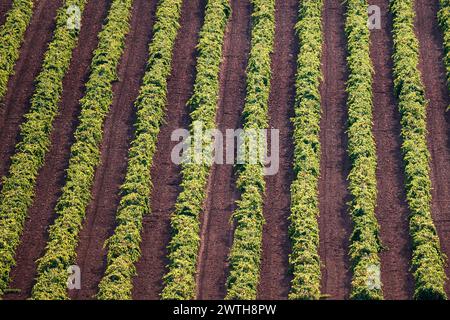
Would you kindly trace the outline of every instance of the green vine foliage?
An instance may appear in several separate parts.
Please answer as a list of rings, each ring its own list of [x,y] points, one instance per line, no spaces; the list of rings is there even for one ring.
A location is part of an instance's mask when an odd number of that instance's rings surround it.
[[[162,299],[173,300],[183,300],[194,299],[196,294],[196,271],[200,242],[200,225],[199,216],[203,209],[203,205],[206,197],[206,188],[212,162],[206,159],[200,163],[193,161],[187,161],[182,164],[182,179],[181,186],[182,190],[177,199],[174,211],[171,218],[172,238],[168,248],[169,252],[168,257],[169,261],[168,272],[164,277],[165,286],[161,295]],[[198,46],[197,72],[193,95],[187,104],[190,109],[191,133],[193,133],[195,124],[202,123],[204,129],[212,129],[216,127],[215,120],[219,94],[219,76],[225,32],[231,10],[228,0],[207,0],[204,24],[200,33],[200,38]],[[202,140],[203,149],[211,149],[212,141],[209,137]]]
[[[183,0],[161,0],[157,8],[153,39],[149,47],[149,57],[139,96],[134,104],[137,111],[137,119],[135,125],[136,133],[129,152],[128,168],[124,183],[121,187],[121,199],[116,218],[117,225],[114,233],[107,241],[108,252],[106,272],[99,286],[98,298],[104,300],[127,300],[132,298],[132,280],[136,272],[135,264],[140,256],[141,231],[143,216],[150,213],[149,196],[152,190],[150,171],[156,146],[159,131],[164,119],[167,89],[167,79],[170,74],[174,44],[180,27],[179,22]]]
[[[67,289],[68,267],[74,264],[76,257],[76,250],[78,242],[78,237],[84,218],[86,208],[90,200],[95,169],[100,160],[100,145],[103,134],[103,124],[113,99],[112,83],[118,81],[117,68],[124,49],[126,35],[129,28],[129,22],[131,14],[132,0],[113,0],[109,12],[102,30],[99,34],[99,44],[95,51],[91,65],[91,73],[87,83],[85,95],[81,100],[81,113],[79,117],[79,124],[75,133],[75,141],[71,148],[71,153],[67,175],[66,182],[56,206],[57,218],[49,231],[49,237],[44,256],[38,260],[38,277],[32,292],[32,298],[39,300],[57,300],[68,299]]]
[[[450,91],[450,0],[440,0],[440,4],[441,8],[438,14],[439,23],[443,32],[444,42],[444,61],[447,73],[447,83]]]
[[[366,0],[347,0],[347,16],[345,30],[347,35],[349,79],[347,83],[348,103],[348,151],[352,166],[349,176],[349,190],[352,198],[349,204],[349,208],[353,223],[353,230],[350,241],[350,257],[353,272],[351,298],[365,300],[370,299],[379,300],[383,298],[380,276],[381,265],[378,254],[382,248],[379,236],[379,227],[375,212],[377,197],[376,166],[377,168],[376,146],[372,131],[373,116],[372,116],[373,106],[372,102],[373,96],[372,90],[373,68],[370,56],[370,31],[367,24],[367,12],[368,4]]]
[[[317,219],[319,215],[318,192],[318,182],[320,174],[320,157],[321,153],[320,142],[321,98],[319,88],[322,77],[321,62],[323,37],[322,28],[322,22],[323,0],[305,0],[300,2],[299,20],[295,27],[299,40],[299,54],[297,60],[296,93],[294,109],[295,115],[292,121],[294,128],[293,138],[294,144],[294,161],[293,166],[295,178],[291,186],[291,209],[289,233],[292,244],[292,251],[289,260],[293,275],[289,299],[314,300],[321,298],[321,266],[319,252],[319,228]]]
[[[260,269],[262,246],[262,232],[265,221],[263,214],[263,200],[265,189],[264,164],[261,160],[254,164],[248,162],[238,166],[237,188],[241,191],[241,199],[237,201],[237,208],[233,215],[236,225],[234,239],[229,258],[230,268],[230,273],[227,280],[227,292],[226,299],[231,300],[239,299],[246,300],[256,299],[260,275]],[[251,0],[253,8],[252,20],[251,49],[247,69],[247,94],[243,114],[243,130],[256,129],[265,129],[269,128],[268,107],[271,79],[271,54],[273,50],[275,27],[275,0]],[[249,148],[246,140],[244,147]]]
[[[0,102],[6,94],[8,81],[14,71],[14,67],[20,53],[20,48],[24,39],[25,32],[31,20],[33,12],[33,0],[13,0],[12,7],[7,14],[5,22],[0,28]]]
[[[0,296],[8,286],[10,269],[15,265],[14,255],[19,243],[28,210],[33,201],[36,178],[39,170],[43,165],[46,153],[51,143],[50,138],[53,121],[58,111],[58,104],[60,100],[63,87],[63,79],[70,65],[73,50],[78,42],[78,30],[67,28],[67,9],[73,5],[77,5],[82,13],[87,0],[66,0],[57,13],[56,26],[53,38],[45,54],[42,69],[35,82],[35,91],[31,101],[31,106],[20,129],[20,141],[16,146],[16,152],[12,157],[8,176],[3,179],[3,186],[0,196]]]
[[[431,206],[430,156],[427,146],[426,110],[427,104],[420,72],[417,67],[419,63],[419,45],[414,30],[415,13],[413,0],[392,0],[391,5],[391,10],[393,14],[394,64],[394,86],[399,106],[401,117],[402,150],[405,168],[407,199],[411,213],[410,220],[410,231],[413,246],[412,269],[415,280],[415,299],[447,299],[444,287],[446,278],[445,269],[446,261],[440,247],[440,242],[432,219]]]

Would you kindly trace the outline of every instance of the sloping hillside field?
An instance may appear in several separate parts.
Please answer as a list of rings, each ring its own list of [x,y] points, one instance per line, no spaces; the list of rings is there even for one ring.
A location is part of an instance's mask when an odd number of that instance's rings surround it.
[[[325,300],[447,300],[450,294],[450,53],[450,0],[0,0],[0,263],[0,298],[6,300]]]

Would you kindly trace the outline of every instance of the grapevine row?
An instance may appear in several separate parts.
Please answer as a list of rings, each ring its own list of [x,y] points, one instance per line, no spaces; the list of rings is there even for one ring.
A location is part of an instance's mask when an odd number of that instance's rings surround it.
[[[8,286],[10,270],[15,263],[14,255],[19,243],[28,210],[33,201],[35,184],[39,169],[43,166],[45,155],[51,143],[50,138],[53,121],[58,112],[58,104],[60,100],[63,87],[63,79],[70,65],[73,50],[78,42],[78,30],[67,28],[67,9],[72,5],[77,5],[82,13],[87,0],[66,0],[64,4],[58,11],[56,21],[56,27],[53,38],[44,57],[42,70],[36,79],[35,91],[31,101],[30,111],[25,115],[25,122],[21,125],[20,136],[20,141],[16,146],[16,152],[12,157],[8,176],[3,179],[3,186],[0,197],[0,296]]]
[[[200,159],[200,161],[194,161],[194,145],[190,149],[191,155],[190,159],[182,164],[182,179],[181,186],[182,190],[176,201],[175,210],[171,218],[172,238],[168,248],[169,270],[164,277],[165,286],[161,295],[162,299],[195,299],[196,289],[195,279],[200,240],[199,235],[200,223],[199,218],[206,196],[206,188],[211,166],[211,159]],[[205,13],[205,21],[200,33],[200,38],[198,46],[197,72],[194,88],[194,92],[188,103],[190,109],[191,129],[191,134],[194,134],[196,124],[202,124],[202,129],[212,129],[216,127],[215,123],[216,113],[219,96],[219,75],[225,31],[231,10],[228,0],[208,0]],[[208,151],[212,144],[211,138],[205,137],[201,142],[203,148]]]
[[[241,193],[241,198],[237,203],[237,208],[233,214],[236,225],[234,239],[229,258],[230,266],[230,273],[227,280],[227,292],[226,299],[256,299],[260,275],[260,269],[262,245],[262,231],[265,220],[263,214],[263,199],[265,190],[264,169],[263,160],[252,163],[247,161],[247,163],[240,165],[236,184]],[[252,0],[253,11],[252,20],[251,48],[247,70],[247,94],[243,114],[243,130],[257,130],[269,128],[268,109],[268,103],[270,91],[271,75],[271,54],[273,50],[275,27],[275,0]],[[248,138],[243,146],[250,152]]]
[[[137,118],[135,126],[136,132],[129,151],[128,168],[124,183],[121,187],[121,199],[116,217],[117,226],[114,233],[107,241],[108,251],[106,272],[99,286],[98,299],[132,299],[132,279],[136,272],[135,264],[140,256],[141,231],[143,216],[150,213],[149,197],[152,187],[150,172],[156,147],[158,135],[165,113],[167,86],[167,79],[170,74],[174,43],[179,29],[179,19],[181,14],[182,0],[162,0],[157,9],[153,40],[149,47],[149,58],[140,93],[134,105],[137,110]]]
[[[292,121],[294,128],[293,138],[294,142],[294,160],[293,167],[295,178],[291,186],[291,210],[289,232],[292,245],[292,251],[289,260],[293,275],[289,299],[319,299],[321,295],[320,287],[321,279],[321,266],[319,252],[319,228],[317,219],[319,215],[318,192],[318,182],[320,174],[320,159],[321,155],[320,138],[321,98],[319,88],[322,77],[321,70],[322,42],[323,42],[322,23],[323,0],[306,0],[300,2],[299,20],[295,27],[299,41],[299,54],[297,59],[296,92],[294,109],[295,115]]]
[[[450,91],[450,0],[440,0],[440,5],[441,7],[438,16],[440,25],[443,32],[444,44],[444,61],[447,73],[447,83]]]
[[[367,25],[367,12],[368,4],[366,0],[347,0],[347,14],[345,28],[347,36],[349,78],[347,83],[348,103],[348,152],[352,167],[348,178],[351,197],[349,209],[353,224],[353,231],[351,235],[349,252],[353,273],[351,295],[351,299],[382,299],[383,295],[379,277],[381,268],[378,254],[382,249],[379,237],[379,227],[375,212],[377,197],[376,167],[377,167],[376,147],[372,130],[373,92],[372,94],[373,67],[370,55],[370,31]]]
[[[33,0],[14,0],[11,8],[8,13],[4,24],[0,28],[0,102],[4,97],[7,90],[7,84],[10,77],[14,71],[14,66],[20,54],[20,48],[23,41],[26,29],[30,22],[33,12]]]
[[[68,299],[67,288],[67,268],[75,263],[78,237],[85,214],[86,208],[90,200],[95,168],[100,162],[100,144],[102,140],[104,120],[108,112],[113,99],[112,83],[118,80],[117,68],[124,49],[125,38],[129,28],[129,21],[131,13],[132,0],[113,0],[106,21],[99,35],[99,44],[94,53],[91,65],[91,73],[87,83],[85,95],[81,100],[81,113],[79,117],[79,124],[75,133],[75,141],[71,148],[71,153],[67,175],[66,182],[56,206],[57,218],[49,231],[49,237],[44,256],[38,260],[38,278],[32,292],[32,298],[40,300],[55,299]]]
[[[411,213],[410,218],[410,232],[412,239],[413,252],[412,257],[412,269],[416,285],[414,297],[418,299],[446,299],[444,285],[446,278],[444,267],[445,259],[440,247],[440,243],[435,226],[432,219],[431,206],[430,154],[427,148],[427,142],[426,113],[427,103],[420,72],[417,67],[419,63],[419,45],[414,30],[414,23],[415,13],[413,0],[392,0],[391,5],[391,10],[393,14],[394,64],[394,86],[401,116],[402,151],[404,159],[406,183],[407,199]]]

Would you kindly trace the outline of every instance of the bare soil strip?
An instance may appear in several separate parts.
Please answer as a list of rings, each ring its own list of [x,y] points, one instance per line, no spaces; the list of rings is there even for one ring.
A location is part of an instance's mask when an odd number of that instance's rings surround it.
[[[341,0],[325,0],[323,68],[324,81],[321,86],[323,112],[321,124],[322,160],[319,186],[320,206],[320,253],[323,265],[322,292],[326,298],[344,299],[349,297],[351,279],[348,246],[352,227],[346,204],[349,200],[347,177],[350,167],[347,151],[346,62],[346,43],[344,30],[345,6]],[[96,171],[92,198],[80,237],[77,261],[82,270],[82,289],[71,293],[72,299],[93,299],[105,268],[107,251],[102,246],[115,227],[115,214],[120,198],[118,193],[126,172],[128,148],[133,134],[134,110],[133,106],[145,68],[157,1],[135,0],[131,25],[126,47],[119,69],[120,81],[114,84],[115,98],[104,127],[104,140],[102,144],[102,163]],[[400,117],[393,92],[391,20],[387,0],[374,0],[370,3],[380,6],[382,14],[382,30],[372,30],[371,54],[375,68],[374,83],[374,133],[377,144],[378,167],[377,171],[378,195],[377,215],[381,228],[381,239],[386,248],[381,255],[383,290],[386,299],[412,299],[414,284],[410,271],[411,247],[401,151]],[[173,71],[168,83],[167,123],[161,128],[152,174],[154,190],[151,196],[152,213],[145,217],[142,238],[142,256],[137,265],[138,274],[134,280],[133,299],[158,299],[163,286],[162,278],[166,271],[166,247],[170,240],[170,218],[179,190],[180,176],[179,167],[171,162],[171,151],[176,142],[171,141],[171,133],[177,128],[187,128],[189,121],[186,103],[191,95],[195,76],[196,46],[203,19],[206,0],[185,0],[183,7],[180,32],[174,48]],[[297,20],[298,0],[277,0],[275,49],[272,64],[273,78],[269,106],[272,128],[280,129],[280,169],[278,175],[268,176],[264,212],[267,223],[264,228],[261,277],[258,299],[286,299],[290,288],[288,222],[292,173],[292,127],[290,122],[294,104],[297,40],[293,29]],[[21,291],[5,294],[5,300],[29,298],[36,273],[35,261],[41,256],[48,238],[47,229],[54,219],[54,208],[64,181],[79,110],[79,100],[83,95],[93,51],[98,43],[97,36],[109,6],[108,0],[93,0],[88,2],[84,15],[79,45],[75,50],[71,66],[65,79],[60,113],[55,120],[51,146],[37,180],[36,193],[16,256],[17,264],[11,272],[11,287]],[[428,113],[429,147],[432,157],[433,215],[444,253],[450,256],[450,114],[446,110],[450,102],[443,62],[442,35],[437,22],[438,1],[416,0],[416,30],[421,46],[420,68],[429,102]],[[222,299],[226,296],[227,258],[232,243],[233,227],[230,220],[238,194],[232,165],[214,165],[211,172],[202,224],[197,283],[197,299]],[[43,57],[54,28],[54,17],[63,0],[37,0],[30,25],[4,101],[0,106],[0,176],[6,175],[22,121],[34,89],[34,80],[41,68]],[[221,86],[217,123],[221,132],[240,127],[240,117],[246,94],[245,72],[250,46],[251,6],[249,0],[230,0],[233,11],[224,42],[224,59],[220,76]],[[4,0],[0,5],[0,26],[11,5],[11,0]],[[445,288],[450,295],[450,281]]]
[[[294,148],[292,139],[293,129],[290,119],[294,116],[295,84],[295,78],[297,65],[296,60],[298,52],[298,43],[294,28],[298,18],[298,0],[277,0],[276,5],[276,23],[274,53],[272,57],[272,78],[271,93],[269,101],[270,127],[280,131],[279,171],[276,175],[266,177],[266,192],[264,210],[264,214],[266,221],[263,232],[263,247],[261,277],[259,288],[258,298],[263,300],[280,299],[287,299],[290,287],[291,276],[289,270],[290,242],[288,232],[290,209],[290,186],[294,178],[292,169],[293,153]]]
[[[385,249],[381,254],[381,278],[383,285],[383,291],[385,299],[412,299],[414,287],[414,282],[410,268],[410,264],[412,252],[408,218],[410,214],[406,200],[406,193],[404,185],[405,178],[401,150],[401,133],[400,117],[393,90],[393,78],[392,73],[393,63],[391,58],[393,45],[391,36],[392,24],[392,19],[389,13],[389,0],[376,0],[371,3],[381,8],[382,29],[378,30],[372,30],[371,37],[371,55],[375,71],[373,83],[374,105],[373,113],[374,123],[373,129],[377,147],[377,155],[378,159],[377,176],[378,198],[376,212],[381,229],[380,236]]]
[[[12,5],[12,0],[2,0],[2,1],[0,4],[0,27],[5,22],[6,18],[6,13],[11,9]]]
[[[51,40],[52,34],[55,24],[54,20],[57,10],[62,5],[62,0],[40,0],[35,4],[33,16],[26,32],[19,59],[16,63],[15,68],[15,73],[10,79],[8,85],[7,93],[2,104],[0,104],[0,178],[7,174],[10,163],[10,158],[14,152],[18,137],[21,122],[22,124],[24,114],[29,110],[31,97],[34,92],[34,80],[41,70],[44,54],[47,48],[47,44]]]
[[[138,95],[148,56],[148,45],[151,39],[156,9],[157,0],[134,0],[132,18],[130,24],[130,30],[127,36],[124,53],[121,60],[118,72],[120,81],[113,85],[114,100],[104,126],[104,137],[101,148],[101,164],[97,169],[95,175],[91,201],[86,211],[86,218],[80,236],[80,240],[77,252],[77,265],[81,268],[82,276],[82,289],[71,292],[71,298],[85,300],[94,298],[100,281],[106,267],[106,259],[107,251],[104,244],[114,231],[116,210],[120,200],[119,191],[126,173],[128,149],[133,135],[133,126],[135,114],[134,102]]]
[[[235,201],[240,197],[235,185],[235,177],[233,166],[228,164],[221,164],[212,166],[208,187],[208,196],[206,201],[205,210],[202,216],[201,246],[199,256],[197,283],[197,298],[202,300],[223,299],[226,294],[226,278],[228,274],[228,264],[227,260],[233,239],[233,227],[231,223],[231,216],[235,208]],[[233,13],[225,37],[220,79],[221,86],[219,106],[216,121],[219,129],[223,134],[228,129],[240,128],[240,117],[245,100],[246,92],[246,69],[250,47],[250,22],[251,6],[248,0],[230,0]]]
[[[432,207],[433,219],[439,235],[443,252],[450,258],[450,138],[450,114],[446,110],[450,102],[446,81],[445,69],[443,62],[443,40],[436,16],[439,8],[438,1],[416,0],[416,31],[420,44],[420,51],[421,55],[419,67],[421,71],[426,91],[426,97],[429,101],[427,112],[429,133],[428,144],[432,159],[431,165],[432,195]],[[450,296],[450,282],[446,283],[446,292]],[[447,266],[446,274],[450,278],[450,268]]]
[[[188,112],[186,104],[192,93],[195,76],[196,54],[196,46],[198,42],[198,34],[203,23],[205,0],[188,0],[183,3],[181,22],[181,26],[178,37],[175,43],[172,67],[172,74],[168,80],[167,107],[166,123],[162,126],[158,140],[157,149],[151,174],[154,187],[151,197],[151,214],[144,217],[141,248],[142,254],[140,261],[136,265],[138,275],[134,278],[133,298],[140,300],[158,300],[163,286],[162,279],[166,271],[167,260],[166,258],[167,252],[166,248],[170,240],[170,215],[173,211],[175,202],[180,190],[179,185],[181,180],[180,173],[180,168],[171,161],[171,150],[178,142],[171,142],[171,135],[174,130],[188,127]]]
[[[79,44],[73,53],[72,63],[63,83],[64,88],[59,113],[55,120],[51,137],[52,145],[46,157],[45,164],[40,171],[37,181],[35,199],[29,211],[29,218],[25,226],[21,244],[18,249],[16,259],[17,265],[12,271],[12,280],[11,287],[21,289],[20,293],[6,295],[5,299],[25,299],[30,296],[36,273],[36,266],[35,261],[43,254],[48,238],[47,228],[55,219],[54,208],[64,182],[65,172],[68,165],[71,146],[79,112],[79,103],[84,91],[84,84],[89,74],[89,68],[93,50],[97,45],[97,35],[101,28],[103,19],[106,15],[109,1],[105,0],[88,1],[83,18],[83,27],[80,33]]]
[[[346,43],[344,29],[345,15],[345,4],[340,0],[325,0],[323,21],[325,41],[323,51],[323,71],[324,81],[321,87],[322,105],[323,111],[321,123],[321,143],[322,147],[321,168],[321,178],[319,182],[319,188],[320,216],[319,220],[320,236],[320,255],[323,266],[322,273],[322,292],[324,296],[333,299],[343,299],[348,298],[350,290],[351,276],[348,252],[349,239],[352,227],[346,204],[349,200],[347,177],[350,169],[350,164],[347,154],[347,136],[346,131],[347,127],[346,84],[347,77],[346,58]]]

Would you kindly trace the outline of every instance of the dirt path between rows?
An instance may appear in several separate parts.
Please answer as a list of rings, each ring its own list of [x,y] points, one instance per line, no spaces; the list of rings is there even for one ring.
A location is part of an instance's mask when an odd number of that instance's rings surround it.
[[[15,66],[15,73],[9,80],[7,92],[4,101],[0,105],[0,177],[6,176],[10,163],[10,157],[13,155],[18,138],[19,130],[19,125],[22,123],[24,114],[29,110],[31,97],[34,92],[34,80],[41,70],[42,62],[48,43],[51,39],[53,30],[55,25],[54,20],[56,13],[63,0],[40,0],[35,4],[34,13],[29,26],[25,34],[24,43],[22,46],[20,56]]]
[[[325,39],[322,58],[324,82],[321,86],[322,105],[323,111],[321,123],[321,146],[322,150],[321,165],[321,177],[319,181],[319,198],[320,216],[319,220],[320,236],[320,255],[323,266],[322,271],[322,294],[332,299],[343,299],[348,298],[350,289],[351,275],[349,268],[348,247],[352,226],[346,203],[350,200],[348,190],[347,178],[350,168],[350,164],[347,154],[347,136],[346,131],[347,127],[346,84],[347,77],[346,58],[346,43],[344,29],[345,16],[344,18],[345,7],[341,0],[325,0],[323,22]]]
[[[199,256],[197,282],[197,299],[205,300],[222,299],[226,296],[226,278],[228,274],[228,257],[233,238],[233,227],[231,223],[231,216],[235,208],[235,203],[240,194],[236,189],[233,165],[227,164],[213,165],[210,175],[208,186],[208,195],[205,206],[205,210],[202,216],[201,239],[201,246]],[[221,87],[220,92],[220,98],[216,120],[220,132],[225,133],[227,129],[233,129],[241,127],[240,118],[245,101],[246,91],[246,69],[250,47],[250,22],[251,6],[249,1],[237,0],[230,1],[233,12],[225,36],[220,78]]]
[[[82,270],[82,285],[81,290],[71,292],[71,298],[80,300],[93,299],[98,290],[98,285],[105,271],[107,250],[104,246],[105,241],[111,236],[114,230],[116,213],[120,199],[119,192],[126,173],[128,151],[133,134],[133,126],[135,115],[134,103],[139,93],[139,89],[148,57],[148,45],[151,39],[156,10],[157,0],[135,0],[133,4],[132,17],[130,23],[130,29],[126,39],[125,49],[118,69],[120,81],[113,84],[114,99],[104,125],[104,134],[101,149],[101,164],[96,170],[92,192],[92,199],[86,211],[86,216],[80,236],[80,241],[77,250],[77,264]]]
[[[443,63],[443,39],[436,17],[438,10],[438,1],[416,0],[416,7],[417,16],[416,23],[416,33],[420,42],[421,61],[419,65],[426,90],[426,97],[429,101],[427,113],[429,134],[428,139],[428,146],[432,156],[431,169],[431,177],[433,190],[432,195],[432,207],[433,217],[440,239],[443,252],[450,258],[450,137],[450,115],[446,110],[450,102],[446,81],[445,69]],[[446,282],[446,291],[450,296],[450,282]],[[450,268],[446,267],[447,275],[450,278]]]
[[[290,120],[294,115],[295,87],[295,79],[297,66],[298,42],[294,27],[298,19],[298,0],[276,0],[276,25],[274,51],[272,58],[272,78],[271,91],[269,103],[270,127],[280,130],[279,171],[276,175],[266,177],[266,191],[264,209],[264,214],[266,221],[263,231],[263,247],[260,285],[258,289],[258,298],[263,300],[282,299],[287,299],[290,288],[291,275],[289,269],[290,242],[288,232],[290,209],[290,187],[294,177],[292,167],[294,145],[292,140],[293,128]]]
[[[381,277],[385,299],[399,299],[403,300],[412,298],[414,287],[413,277],[409,270],[411,258],[411,243],[409,233],[409,212],[404,184],[404,170],[401,149],[401,134],[400,116],[394,95],[392,70],[393,66],[392,55],[393,44],[391,35],[392,27],[392,18],[389,13],[389,0],[374,0],[371,4],[378,5],[381,9],[382,29],[371,31],[371,54],[375,72],[373,82],[373,119],[374,123],[373,130],[377,148],[378,165],[377,170],[377,180],[378,196],[376,212],[380,228],[380,236],[385,249],[380,255],[381,261]]]
[[[11,9],[12,5],[12,0],[2,0],[2,3],[0,3],[0,27],[5,21],[7,12]]]
[[[51,137],[52,145],[46,157],[45,163],[39,174],[36,185],[36,195],[29,212],[29,218],[26,222],[21,244],[18,249],[16,259],[17,265],[12,272],[12,282],[11,287],[21,289],[21,293],[6,295],[6,299],[25,299],[30,296],[36,273],[36,266],[35,261],[43,254],[48,237],[47,227],[55,220],[54,210],[61,188],[64,183],[65,173],[68,164],[71,146],[79,112],[79,103],[84,91],[84,84],[89,74],[89,69],[92,53],[98,43],[97,35],[101,28],[103,19],[106,14],[109,1],[105,0],[90,0],[87,5],[83,18],[83,27],[80,33],[79,44],[74,51],[71,65],[63,83],[63,93],[60,105],[60,111],[54,122],[53,131]]]
[[[138,275],[134,278],[133,298],[139,300],[158,300],[163,287],[162,278],[166,272],[167,258],[167,252],[166,248],[170,240],[170,216],[174,209],[175,203],[180,190],[179,185],[181,180],[180,168],[171,161],[171,150],[178,142],[171,142],[171,134],[176,129],[188,127],[188,111],[186,104],[192,93],[195,76],[196,54],[196,46],[198,42],[198,36],[203,20],[205,4],[205,0],[189,0],[183,2],[181,21],[181,27],[175,43],[172,66],[172,73],[168,81],[166,122],[162,127],[158,139],[157,148],[151,173],[152,181],[154,186],[151,198],[151,213],[144,217],[141,248],[142,256],[136,266]]]

